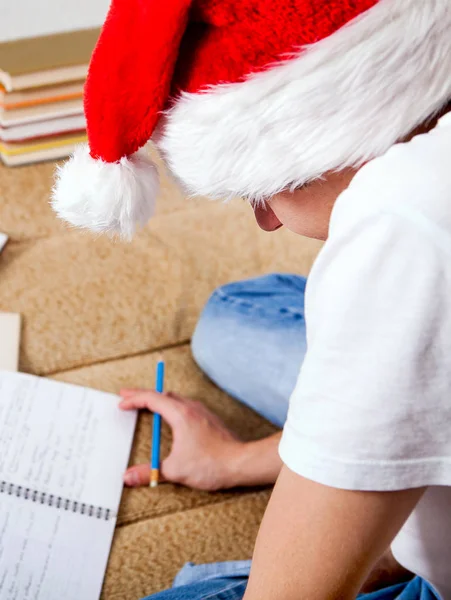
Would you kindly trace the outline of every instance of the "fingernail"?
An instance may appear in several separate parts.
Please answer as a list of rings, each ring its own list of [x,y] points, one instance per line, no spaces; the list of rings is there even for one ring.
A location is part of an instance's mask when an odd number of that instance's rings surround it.
[[[125,484],[131,487],[135,487],[135,486],[139,485],[139,477],[137,472],[133,470],[129,471],[124,474],[124,480]]]

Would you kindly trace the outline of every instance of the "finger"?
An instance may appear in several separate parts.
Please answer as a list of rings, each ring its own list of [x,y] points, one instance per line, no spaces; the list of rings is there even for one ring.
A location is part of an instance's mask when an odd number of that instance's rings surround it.
[[[150,468],[148,464],[143,464],[130,467],[124,474],[123,479],[126,486],[133,487],[137,487],[147,485],[149,485],[150,479]]]
[[[150,468],[148,464],[143,464],[139,465],[136,465],[129,468],[127,470],[124,474],[123,478],[125,485],[131,487],[148,486],[150,481]],[[162,484],[165,480],[160,470],[159,477],[159,482]]]
[[[159,407],[163,402],[167,405],[176,402],[168,393],[160,393],[153,390],[139,390],[132,394],[128,395],[121,394],[121,401],[119,402],[119,406],[124,409],[133,408],[139,409],[148,408],[149,410],[156,411],[155,407]]]
[[[154,392],[155,390],[147,388],[122,388],[118,394],[124,399],[128,399],[139,394],[150,392]],[[165,395],[179,401],[187,402],[187,399],[171,391],[169,391],[162,393]]]
[[[119,393],[121,397],[125,397],[123,398],[129,397],[135,395],[139,393],[143,393],[149,390],[142,388],[122,388]]]
[[[179,395],[179,394],[176,393],[171,391],[167,391],[169,392],[166,392],[166,395],[177,401],[187,404],[189,404],[193,402],[192,400]]]
[[[162,394],[154,391],[149,390],[144,392],[135,394],[135,395],[128,398],[123,398],[119,405],[122,410],[143,409],[147,409],[153,412],[159,413],[168,424],[172,427],[180,415],[180,409],[182,405],[179,401],[166,394]]]

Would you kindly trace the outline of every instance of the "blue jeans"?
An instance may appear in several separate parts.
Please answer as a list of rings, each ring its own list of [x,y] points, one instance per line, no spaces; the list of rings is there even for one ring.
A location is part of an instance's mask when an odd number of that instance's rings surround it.
[[[251,561],[235,561],[237,562],[220,563],[205,565],[194,565],[187,563],[176,577],[172,588],[163,592],[150,596],[146,600],[242,600],[246,589]],[[415,577],[411,581],[392,586],[367,594],[359,594],[358,600],[439,600],[438,596],[428,583],[419,577]]]
[[[294,387],[306,350],[306,337],[304,311],[305,278],[293,275],[274,274],[255,279],[229,284],[215,291],[203,311],[193,337],[192,348],[193,355],[199,366],[216,384],[238,400],[247,405],[276,425],[282,427],[286,419],[289,398]],[[251,561],[236,561],[203,565],[186,564],[177,576],[171,589],[149,597],[154,600],[241,600],[246,588]],[[359,600],[432,600],[439,598],[433,590],[422,578],[416,577],[409,582],[390,587],[370,594],[359,594]]]
[[[192,339],[192,352],[197,363],[210,379],[236,399],[250,407],[276,425],[282,427],[286,419],[289,398],[295,386],[297,377],[306,351],[306,335],[304,311],[305,278],[291,275],[274,274],[246,281],[229,284],[215,291],[203,311]]]

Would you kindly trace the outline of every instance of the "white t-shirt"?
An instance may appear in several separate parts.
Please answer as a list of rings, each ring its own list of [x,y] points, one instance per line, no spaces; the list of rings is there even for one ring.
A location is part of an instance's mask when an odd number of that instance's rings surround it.
[[[329,486],[347,489],[383,491],[430,486],[391,547],[399,562],[431,583],[445,600],[451,599],[451,114],[447,114],[433,131],[392,147],[387,153],[364,166],[336,202],[331,219],[329,236],[311,272],[306,292],[307,354],[291,399],[287,421],[280,446],[281,458],[292,471]]]

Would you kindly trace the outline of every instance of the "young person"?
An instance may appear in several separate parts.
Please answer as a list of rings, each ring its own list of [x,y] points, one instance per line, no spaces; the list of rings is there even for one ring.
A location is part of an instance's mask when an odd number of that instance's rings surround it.
[[[115,1],[92,62],[87,88],[87,108],[90,149],[81,149],[61,171],[54,202],[59,213],[79,225],[131,234],[133,222],[147,219],[155,172],[138,149],[159,124],[156,137],[171,170],[189,190],[214,196],[236,194],[251,198],[259,225],[270,231],[284,224],[295,232],[327,240],[310,274],[306,299],[307,353],[303,335],[304,280],[292,277],[272,277],[224,287],[209,301],[192,343],[197,360],[218,383],[280,425],[285,420],[286,400],[294,385],[283,436],[243,445],[206,408],[173,394],[162,398],[149,391],[124,390],[121,407],[158,410],[177,433],[171,454],[162,467],[166,478],[204,489],[277,481],[258,538],[248,583],[246,564],[184,569],[173,589],[156,596],[167,599],[236,598],[267,600],[355,598],[388,563],[389,578],[380,578],[372,599],[451,599],[451,420],[449,351],[451,275],[449,256],[451,248],[451,116],[447,114],[451,93],[451,5],[439,0],[304,1],[260,3],[171,2],[165,7]],[[116,51],[125,35],[136,52],[151,21],[159,17],[159,34],[150,43],[154,63],[140,56],[136,69],[151,69],[144,90],[151,98],[132,93],[116,105],[103,84],[113,67],[130,81],[138,81],[134,64],[128,73],[117,65],[135,55]],[[246,367],[228,362],[230,353],[213,336],[225,319],[241,325],[227,340],[245,354]],[[415,578],[393,586],[402,566]],[[128,483],[141,482],[142,468],[127,472]],[[159,116],[171,87],[172,107],[162,120]],[[125,26],[136,27],[139,35],[132,37]],[[183,37],[189,10],[192,21]],[[294,387],[297,367],[304,362]],[[266,380],[262,371],[277,375]],[[247,326],[254,336],[242,335]]]

